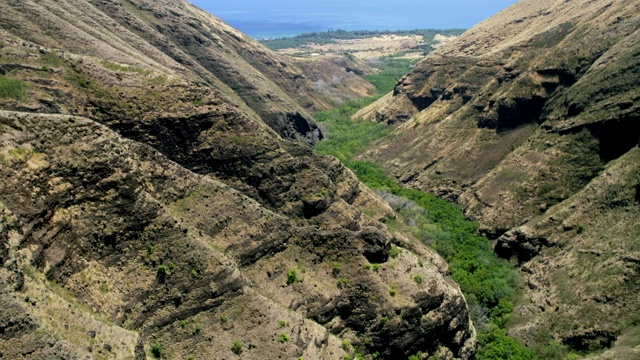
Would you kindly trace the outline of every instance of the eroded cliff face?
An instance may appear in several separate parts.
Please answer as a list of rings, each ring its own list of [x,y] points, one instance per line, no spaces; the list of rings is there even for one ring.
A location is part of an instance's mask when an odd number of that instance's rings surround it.
[[[639,205],[637,191],[640,181],[640,107],[638,86],[640,19],[640,4],[636,1],[541,1],[523,0],[468,31],[456,41],[436,50],[398,83],[393,92],[355,116],[398,125],[391,134],[374,145],[362,158],[379,160],[405,185],[436,193],[463,205],[467,215],[481,222],[481,232],[497,241],[496,252],[519,263],[527,283],[522,304],[516,308],[511,332],[531,343],[540,330],[549,330],[552,337],[579,350],[591,351],[612,346],[619,335],[638,324],[638,252]]]
[[[448,277],[446,263],[429,248],[388,231],[378,220],[394,212],[334,158],[314,156],[304,142],[320,137],[314,122],[288,92],[304,93],[308,82],[296,65],[278,57],[185,2],[105,1],[11,1],[0,4],[0,71],[3,79],[22,80],[24,93],[0,97],[0,211],[0,306],[5,309],[0,316],[0,355],[9,358],[145,358],[157,343],[167,358],[234,358],[234,341],[245,343],[238,351],[245,358],[341,358],[347,352],[409,355],[421,351],[446,357],[470,358],[475,348],[475,335],[466,303],[457,285]],[[389,256],[392,245],[402,249],[396,257]],[[412,280],[417,274],[424,279],[420,285]]]

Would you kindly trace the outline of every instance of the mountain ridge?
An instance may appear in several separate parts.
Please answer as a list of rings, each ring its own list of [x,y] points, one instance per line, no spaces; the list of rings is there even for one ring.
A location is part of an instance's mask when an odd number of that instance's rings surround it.
[[[637,82],[640,3],[632,1],[554,1],[550,3],[522,0],[471,29],[456,40],[435,50],[396,85],[395,90],[353,117],[395,124],[395,130],[368,149],[360,158],[379,162],[406,186],[432,192],[461,204],[469,217],[479,222],[481,233],[496,241],[495,252],[518,263],[524,280],[522,303],[515,308],[510,331],[531,346],[551,338],[584,353],[614,347],[617,337],[635,328],[637,312],[637,268],[624,254],[636,257],[637,222],[638,152],[640,136]],[[614,351],[616,356],[637,357],[637,350]]]

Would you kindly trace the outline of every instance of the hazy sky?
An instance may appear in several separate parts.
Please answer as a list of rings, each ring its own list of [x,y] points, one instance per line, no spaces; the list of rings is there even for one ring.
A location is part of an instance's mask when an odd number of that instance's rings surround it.
[[[387,30],[426,28],[468,28],[517,1],[514,0],[312,0],[188,0],[193,4],[210,12],[236,28],[249,33],[270,27],[317,31],[325,31],[329,29],[362,30]]]

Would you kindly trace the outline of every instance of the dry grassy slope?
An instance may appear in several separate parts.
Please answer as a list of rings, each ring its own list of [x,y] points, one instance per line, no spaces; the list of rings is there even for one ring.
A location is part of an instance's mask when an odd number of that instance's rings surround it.
[[[261,359],[277,354],[285,358],[338,358],[342,352],[339,339],[347,339],[365,351],[407,355],[420,350],[469,359],[475,346],[475,334],[462,293],[448,277],[442,259],[421,244],[388,232],[378,220],[394,213],[334,158],[315,156],[306,145],[284,138],[313,137],[314,131],[303,112],[293,114],[285,109],[301,109],[271,83],[265,104],[259,95],[268,81],[223,42],[222,37],[198,28],[196,36],[177,26],[173,39],[157,30],[156,13],[165,18],[187,10],[205,16],[184,3],[167,3],[164,12],[157,3],[62,1],[12,1],[0,3],[0,73],[26,83],[25,97],[0,99],[0,201],[3,213],[0,224],[0,307],[13,309],[0,317],[0,354],[12,358],[141,357],[158,341],[170,357],[232,358],[231,345],[234,340],[245,341],[243,357]],[[292,128],[275,126],[260,111],[274,109],[291,120]],[[217,41],[220,48],[211,54],[193,44],[186,48],[183,35],[192,40]],[[214,74],[198,54],[225,64]],[[287,286],[287,272],[295,268],[301,281]],[[389,257],[392,243],[404,249],[397,258]],[[373,262],[382,264],[379,273],[363,266]],[[283,332],[290,336],[287,343],[277,341]],[[167,266],[165,275],[158,275],[159,265]],[[423,277],[421,285],[413,281],[415,274]],[[281,329],[279,319],[290,323]],[[239,67],[226,68],[234,60]]]
[[[339,358],[344,353],[337,335],[355,345],[385,354],[412,353],[419,350],[434,352],[442,347],[461,359],[469,357],[475,342],[466,304],[457,287],[438,270],[433,262],[417,265],[433,255],[424,248],[392,238],[381,225],[341,199],[334,200],[329,209],[311,219],[288,217],[268,209],[210,176],[196,174],[171,161],[148,146],[128,140],[84,117],[1,111],[2,185],[0,193],[3,215],[0,229],[2,297],[3,308],[17,309],[0,317],[3,332],[0,353],[10,358],[91,357],[132,357],[134,353],[148,353],[152,344],[158,341],[171,359],[196,354],[197,358],[234,358],[230,350],[234,340],[245,341],[244,357],[259,359],[276,354],[285,358]],[[388,257],[391,240],[405,248],[396,259]],[[373,196],[364,194],[362,208],[378,211]],[[324,184],[326,193],[345,185],[345,178]],[[301,281],[287,285],[287,273],[294,268]],[[370,262],[382,263],[379,272],[363,267]],[[287,343],[277,341],[283,332],[290,336]],[[423,284],[413,282],[415,274],[423,277]],[[323,175],[321,169],[313,167],[308,170]],[[166,274],[159,274],[160,265],[166,266]],[[315,201],[311,195],[301,205]],[[391,287],[398,293],[391,297]]]
[[[151,343],[160,342],[169,358],[183,358],[192,352],[200,358],[230,358],[232,341],[242,338],[250,347],[244,351],[251,358],[261,358],[259,354],[278,353],[290,358],[320,351],[330,358],[341,352],[338,340],[330,336],[326,330],[256,292],[252,283],[239,269],[240,258],[255,250],[255,244],[261,243],[265,251],[272,251],[294,235],[286,230],[287,220],[261,207],[256,203],[217,181],[196,175],[163,157],[147,146],[126,140],[89,120],[70,116],[2,112],[2,172],[6,181],[2,186],[3,222],[3,261],[4,299],[11,305],[28,309],[26,314],[5,319],[1,353],[10,358],[52,358],[54,354],[68,358],[133,358],[134,352],[148,353]],[[205,198],[197,203],[216,211],[207,218],[211,230],[205,233],[185,220],[183,211],[195,196]],[[279,336],[278,319],[290,320],[293,342],[282,345],[272,340]],[[221,236],[233,226],[253,233],[251,238],[240,232]],[[160,279],[157,270],[161,264],[167,266],[166,280]],[[228,323],[221,323],[220,316],[227,313]],[[257,327],[255,322],[265,317],[263,326]],[[235,251],[227,249],[228,243],[235,243]],[[73,315],[59,314],[59,307]],[[46,281],[37,272],[43,272],[50,281]],[[112,346],[106,352],[103,344]]]
[[[541,1],[523,0],[468,31],[457,40],[436,50],[396,85],[395,91],[355,116],[399,124],[391,134],[374,145],[362,158],[378,160],[406,185],[430,191],[460,202],[468,215],[480,221],[481,231],[497,240],[496,252],[521,262],[523,274],[530,282],[523,301],[528,302],[515,309],[519,318],[513,332],[531,342],[539,329],[548,327],[554,337],[581,350],[611,346],[616,337],[639,321],[637,246],[639,215],[640,161],[637,154],[640,135],[640,94],[638,90],[640,62],[640,4],[636,1]]]
[[[237,106],[244,107],[246,112],[252,112],[281,134],[290,137],[304,136],[312,140],[320,136],[315,124],[300,104],[310,109],[325,108],[329,103],[360,95],[366,83],[338,66],[319,65],[331,70],[336,77],[344,78],[344,91],[336,98],[313,91],[316,79],[308,76],[289,58],[274,53],[208,14],[183,1],[102,1],[70,0],[66,1],[9,1],[2,4],[1,27],[26,40],[48,47],[171,74],[175,73],[195,80],[204,81],[229,97]]]

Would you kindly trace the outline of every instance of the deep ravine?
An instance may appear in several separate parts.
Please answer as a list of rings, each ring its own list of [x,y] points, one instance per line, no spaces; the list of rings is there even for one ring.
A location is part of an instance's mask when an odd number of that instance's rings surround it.
[[[450,268],[452,278],[459,284],[471,309],[471,315],[478,333],[478,349],[475,359],[535,359],[564,358],[572,355],[567,347],[550,339],[544,339],[542,345],[531,348],[523,347],[519,341],[508,336],[506,331],[511,313],[518,296],[519,276],[515,266],[494,253],[488,239],[477,234],[477,224],[465,218],[458,206],[422,191],[402,187],[376,163],[358,160],[356,156],[369,145],[390,132],[390,126],[376,122],[352,120],[351,116],[359,109],[370,103],[373,99],[363,99],[349,102],[336,109],[318,112],[314,116],[324,129],[325,139],[317,144],[314,149],[318,154],[335,156],[356,174],[359,179],[389,203],[399,216],[382,220],[390,230],[412,236],[432,247],[445,258]],[[417,282],[422,279],[413,279]]]

